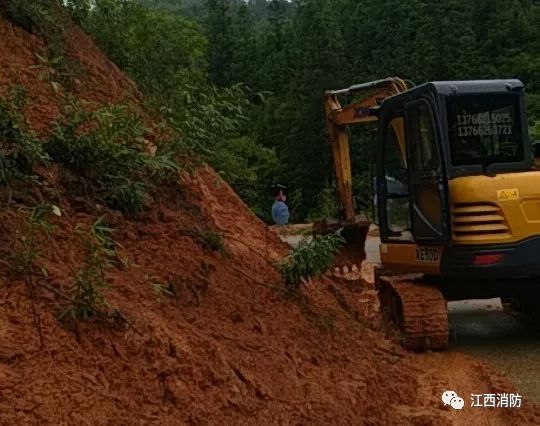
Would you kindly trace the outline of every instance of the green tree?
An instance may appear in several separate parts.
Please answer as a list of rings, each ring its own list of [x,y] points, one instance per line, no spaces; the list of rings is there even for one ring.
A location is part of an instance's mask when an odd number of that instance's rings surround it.
[[[231,70],[233,55],[233,36],[230,0],[207,0],[206,6],[207,14],[205,23],[210,47],[209,52],[209,56],[210,74],[214,83],[224,86],[231,82]]]
[[[255,22],[251,12],[246,4],[242,4],[238,9],[232,24],[232,46],[230,72],[229,77],[232,82],[241,82],[245,83],[249,86],[255,86],[257,83],[255,79],[257,68],[256,66],[257,62],[258,48],[255,30]]]
[[[261,209],[264,201],[264,186],[273,180],[283,182],[299,195],[295,216],[303,219],[309,211],[321,211],[333,178],[333,169],[324,133],[323,96],[325,90],[394,75],[420,82],[441,79],[496,78],[517,77],[526,83],[530,130],[535,138],[535,122],[540,121],[540,6],[532,0],[451,0],[443,3],[426,0],[397,1],[339,0],[248,0],[139,0],[152,9],[151,13],[127,0],[97,0],[101,21],[102,43],[115,60],[155,96],[159,92],[165,100],[167,114],[193,146],[198,145],[212,164],[232,181],[254,208]],[[352,130],[352,155],[355,190],[361,201],[369,199],[372,128]],[[137,37],[145,35],[145,25],[152,26],[151,34],[162,33],[171,35],[153,36],[147,45]],[[149,52],[152,45],[166,43],[158,52]],[[237,173],[247,166],[253,173]],[[147,52],[152,64],[143,57]]]
[[[126,0],[96,0],[95,6],[86,22],[86,28],[114,62],[135,79],[141,88],[150,92],[166,94],[180,86],[199,83],[205,79],[207,41],[198,25],[180,16],[147,10],[134,1]]]
[[[472,12],[471,3],[458,0],[451,0],[444,2],[437,2],[425,1],[420,6],[419,13],[421,19],[414,43],[415,47],[415,63],[418,68],[417,79],[421,81],[434,80],[468,79],[474,76],[474,68],[470,67],[478,57],[475,35],[472,28],[471,16]]]

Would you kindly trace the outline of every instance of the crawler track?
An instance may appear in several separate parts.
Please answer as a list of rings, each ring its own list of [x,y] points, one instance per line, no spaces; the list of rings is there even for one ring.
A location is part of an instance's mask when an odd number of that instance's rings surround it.
[[[416,276],[406,275],[384,275],[377,273],[376,283],[383,312],[387,313],[394,325],[400,332],[402,336],[402,344],[405,348],[417,351],[436,350],[445,350],[448,346],[449,333],[446,300],[440,291],[434,286],[419,280]]]

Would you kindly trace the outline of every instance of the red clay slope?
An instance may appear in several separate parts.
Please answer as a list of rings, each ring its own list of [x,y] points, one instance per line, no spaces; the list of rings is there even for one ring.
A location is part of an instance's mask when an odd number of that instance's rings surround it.
[[[31,100],[25,112],[27,117],[36,131],[42,132],[48,129],[51,122],[56,116],[58,112],[53,89],[49,81],[39,76],[48,71],[45,67],[46,63],[40,62],[37,55],[46,57],[44,44],[42,40],[18,27],[13,26],[5,20],[0,19],[0,96],[5,96],[10,89],[17,85],[23,86]],[[141,99],[141,95],[131,80],[125,77],[113,63],[106,58],[86,35],[79,29],[74,27],[69,33],[66,49],[68,55],[81,64],[82,72],[74,81],[73,92],[79,99],[99,103],[118,103],[124,101],[136,101]]]
[[[105,219],[114,229],[114,239],[119,243],[118,252],[123,261],[106,274],[113,286],[105,292],[112,310],[117,308],[128,321],[113,325],[96,322],[82,323],[77,334],[63,326],[56,318],[64,303],[54,290],[67,291],[84,254],[74,228],[95,222],[97,215],[79,212],[67,198],[62,200],[63,216],[49,218],[56,227],[52,240],[43,243],[40,265],[48,276],[37,281],[37,309],[41,316],[45,348],[40,350],[25,282],[13,277],[11,259],[13,244],[21,228],[22,216],[17,206],[2,207],[0,214],[0,425],[245,425],[407,425],[461,424],[472,416],[442,407],[437,394],[448,384],[445,376],[416,367],[416,359],[383,335],[371,288],[364,282],[338,283],[326,279],[312,283],[305,291],[305,301],[285,296],[280,290],[283,285],[274,264],[285,252],[285,246],[248,210],[232,189],[207,167],[175,184],[161,188],[152,201],[150,211],[137,221],[125,220],[120,214],[108,211]],[[0,61],[0,89],[3,94],[14,84],[22,84],[33,99],[26,116],[37,130],[46,130],[57,109],[51,91],[31,67],[42,44],[34,37],[0,19]],[[85,35],[76,30],[68,50],[76,53],[87,72],[82,74],[78,96],[115,103],[132,85],[96,48]],[[526,407],[518,413],[492,413],[495,424],[537,424],[534,411]],[[200,236],[209,230],[225,234],[225,252],[211,250]],[[166,284],[176,297],[158,296],[152,284]],[[464,391],[491,391],[498,384],[478,379],[478,387]]]

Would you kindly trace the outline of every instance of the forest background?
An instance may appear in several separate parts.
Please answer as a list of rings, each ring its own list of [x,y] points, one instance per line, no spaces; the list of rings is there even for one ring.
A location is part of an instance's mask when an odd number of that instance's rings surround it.
[[[325,0],[64,0],[75,21],[85,29],[112,60],[135,81],[144,93],[147,106],[159,113],[180,132],[186,144],[214,167],[236,190],[256,214],[268,220],[271,201],[270,186],[278,181],[289,188],[289,201],[294,221],[304,221],[336,214],[337,205],[333,188],[333,169],[324,130],[323,91],[390,76],[400,76],[418,84],[433,80],[502,78],[515,77],[526,83],[530,139],[540,139],[540,2],[529,0],[411,0],[407,1]],[[371,149],[375,128],[354,131],[352,151],[355,192],[361,206],[370,198]],[[39,0],[32,7],[44,6],[47,1]]]

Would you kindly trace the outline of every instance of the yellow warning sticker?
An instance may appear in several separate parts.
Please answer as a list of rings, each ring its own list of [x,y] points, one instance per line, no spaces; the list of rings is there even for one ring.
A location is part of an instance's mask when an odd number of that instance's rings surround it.
[[[518,188],[514,188],[512,189],[508,189],[498,190],[497,193],[497,197],[498,201],[508,201],[519,200],[519,190]]]

